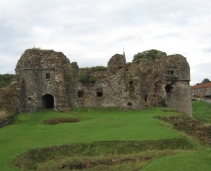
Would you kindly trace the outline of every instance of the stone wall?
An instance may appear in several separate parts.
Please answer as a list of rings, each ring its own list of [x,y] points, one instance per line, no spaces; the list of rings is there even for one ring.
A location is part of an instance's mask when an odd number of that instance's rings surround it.
[[[161,56],[157,56],[155,60],[143,60],[133,63],[126,63],[125,57],[124,55],[116,54],[109,60],[106,70],[103,71],[90,68],[79,68],[76,62],[70,63],[68,59],[60,52],[30,49],[32,50],[26,50],[18,62],[16,69],[16,76],[21,88],[21,108],[37,108],[38,110],[44,108],[49,99],[46,100],[45,95],[53,95],[54,109],[60,111],[67,110],[71,107],[118,107],[126,109],[146,109],[152,106],[156,107],[165,106],[174,108],[191,116],[191,101],[189,81],[190,81],[190,68],[185,58],[181,55]]]
[[[66,91],[66,85],[65,87],[66,82],[65,78],[67,77],[66,73],[70,71],[70,62],[63,53],[50,50],[29,49],[24,52],[17,64],[16,69],[16,78],[20,85],[21,93],[20,92],[21,103],[21,107],[24,111],[24,109],[35,109],[39,110],[45,108],[49,108],[53,105],[55,110],[62,111],[70,109],[70,103],[69,105],[68,95]]]

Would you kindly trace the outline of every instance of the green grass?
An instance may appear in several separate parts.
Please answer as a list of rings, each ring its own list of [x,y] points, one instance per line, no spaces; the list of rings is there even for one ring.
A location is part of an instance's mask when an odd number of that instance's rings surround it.
[[[175,171],[196,171],[207,170],[205,171],[211,170],[211,151],[209,146],[205,147],[204,146],[204,150],[185,153],[186,154],[181,154],[157,158],[146,164],[144,168],[142,169],[145,171],[170,171],[168,170]],[[203,102],[198,101],[194,101],[193,103],[192,101],[192,113],[194,118],[202,122],[211,124],[211,109],[210,104]]]
[[[113,109],[115,110],[101,109],[103,110],[95,109],[78,109],[67,113],[58,113],[52,110],[41,111],[31,114],[21,114],[15,117],[13,124],[0,129],[0,152],[1,150],[0,161],[1,169],[5,171],[8,170],[17,170],[16,168],[12,168],[11,164],[12,160],[22,153],[32,149],[67,144],[80,143],[84,143],[104,141],[132,141],[155,140],[181,138],[183,135],[167,127],[162,126],[160,122],[152,117],[156,115],[169,115],[174,113],[162,112],[161,109],[156,109],[144,111],[136,111],[124,112]],[[81,122],[73,123],[68,123],[53,125],[46,125],[42,124],[43,121],[50,118],[56,118],[58,117],[65,117],[78,118]]]
[[[211,162],[209,162],[211,158],[209,145],[205,147],[201,145],[196,141],[182,133],[173,130],[171,125],[157,120],[154,116],[182,115],[171,110],[166,112],[166,109],[156,109],[141,111],[121,111],[111,108],[100,109],[88,108],[75,108],[72,112],[60,113],[50,110],[45,110],[30,114],[21,114],[15,117],[12,124],[0,129],[0,170],[7,171],[14,171],[19,169],[11,165],[14,160],[26,170],[37,168],[39,170],[52,170],[65,163],[71,162],[82,162],[102,160],[108,160],[113,158],[133,156],[137,158],[136,163],[124,163],[113,166],[100,165],[90,170],[139,170],[143,167],[143,170],[160,170],[164,171],[171,170],[211,170]],[[211,113],[209,104],[201,102],[193,102],[193,116],[197,119],[210,124],[211,118],[208,114]],[[77,118],[79,122],[50,125],[43,124],[44,121],[53,118]],[[153,157],[152,161],[145,161],[139,162],[139,157]],[[22,161],[32,165],[27,168],[21,165]]]
[[[205,123],[211,123],[211,104],[205,103],[207,102],[199,101],[193,101],[192,103],[192,107],[193,117],[198,120]]]
[[[211,150],[206,150],[208,151],[204,151],[190,152],[185,154],[181,154],[164,157],[155,159],[143,168],[143,171],[206,171],[204,170],[209,171],[211,170]]]

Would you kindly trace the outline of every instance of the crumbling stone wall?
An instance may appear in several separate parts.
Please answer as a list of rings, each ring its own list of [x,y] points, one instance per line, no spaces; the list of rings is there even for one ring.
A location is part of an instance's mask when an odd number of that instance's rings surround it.
[[[21,108],[34,108],[39,109],[43,108],[43,97],[47,94],[51,94],[53,97],[55,109],[60,111],[68,109],[70,107],[120,107],[126,109],[146,109],[152,106],[156,107],[163,106],[171,107],[186,113],[191,117],[191,101],[189,81],[190,81],[190,68],[185,58],[181,55],[161,56],[157,56],[155,60],[148,60],[144,59],[134,63],[126,63],[125,56],[118,54],[112,56],[108,63],[106,70],[94,70],[90,68],[79,68],[76,62],[70,63],[68,59],[60,52],[40,50],[26,50],[17,64],[16,71],[17,79],[21,88]],[[47,79],[47,74],[50,74],[50,78]]]
[[[17,114],[18,112],[19,107],[20,109],[20,98],[19,93],[20,95],[20,89],[17,83],[18,82],[12,82],[10,86],[6,87],[7,88],[0,89],[0,110],[2,110],[10,114],[10,115]]]
[[[70,62],[63,53],[51,50],[29,49],[24,52],[17,64],[16,69],[16,78],[19,84],[21,90],[20,97],[21,99],[20,110],[25,111],[34,111],[45,108],[48,108],[53,105],[54,109],[59,111],[68,110],[70,105],[69,106],[68,94],[66,93],[65,78],[65,71],[70,70]],[[49,100],[54,104],[50,104]]]

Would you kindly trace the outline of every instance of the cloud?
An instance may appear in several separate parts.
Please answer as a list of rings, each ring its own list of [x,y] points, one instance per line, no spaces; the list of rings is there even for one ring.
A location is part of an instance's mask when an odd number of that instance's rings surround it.
[[[191,71],[191,75],[192,85],[195,85],[197,83],[201,83],[202,80],[206,78],[211,79],[210,75],[211,71],[211,67],[210,69],[211,63],[202,63],[197,65],[196,65],[192,67]]]
[[[209,56],[211,44],[210,42],[211,36],[211,0],[192,0],[192,2],[179,0],[172,1],[162,0],[155,0],[151,1],[143,0],[91,0],[87,1],[81,0],[62,0],[58,1],[54,0],[47,0],[43,1],[39,0],[18,0],[16,1],[8,0],[6,1],[0,1],[0,59],[6,65],[1,65],[0,74],[7,72],[13,71],[16,63],[26,48],[39,47],[43,49],[52,49],[63,52],[71,61],[77,61],[80,67],[86,67],[97,65],[102,65],[106,66],[109,59],[116,53],[122,53],[124,44],[128,63],[132,58],[135,53],[150,49],[156,49],[164,51],[168,54],[174,54],[178,53],[184,55],[190,64],[193,81],[198,82],[202,80],[203,73],[207,72],[200,66],[195,73],[195,66],[198,65],[202,66],[206,63],[211,63],[211,59]]]
[[[211,53],[211,46],[210,48],[204,49],[204,53]]]

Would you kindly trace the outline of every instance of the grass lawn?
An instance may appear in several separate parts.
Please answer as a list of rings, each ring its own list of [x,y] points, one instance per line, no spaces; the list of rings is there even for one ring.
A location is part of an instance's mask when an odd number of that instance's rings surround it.
[[[211,169],[211,150],[207,150],[205,151],[201,151],[191,152],[184,154],[179,154],[155,159],[143,168],[143,171],[210,171]]]
[[[22,153],[32,149],[66,144],[95,142],[106,141],[133,141],[156,140],[180,138],[184,136],[167,126],[163,125],[157,120],[153,118],[153,116],[162,115],[162,116],[176,114],[171,112],[163,112],[162,109],[156,109],[141,111],[133,111],[125,112],[116,110],[102,109],[75,109],[71,112],[63,113],[58,113],[52,110],[47,110],[41,111],[31,114],[21,114],[15,117],[14,122],[10,125],[0,129],[0,165],[2,171],[6,171],[19,170],[11,166],[12,160]],[[44,125],[42,122],[47,119],[54,118],[59,118],[57,117],[77,118],[81,121],[73,123],[66,123],[54,125]]]
[[[173,171],[196,171],[207,170],[205,171],[211,170],[211,151],[209,146],[207,146],[207,150],[205,149],[202,151],[198,150],[200,151],[189,152],[185,154],[181,154],[159,158],[157,158],[148,163],[143,169],[145,171]],[[211,109],[210,104],[203,102],[198,101],[194,101],[193,103],[192,101],[192,107],[193,117],[202,122],[209,124],[211,123]]]

